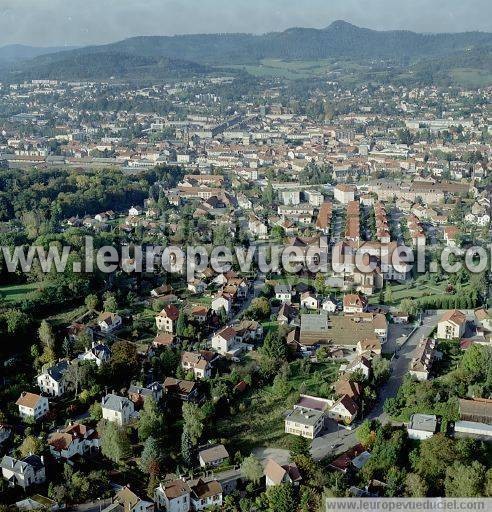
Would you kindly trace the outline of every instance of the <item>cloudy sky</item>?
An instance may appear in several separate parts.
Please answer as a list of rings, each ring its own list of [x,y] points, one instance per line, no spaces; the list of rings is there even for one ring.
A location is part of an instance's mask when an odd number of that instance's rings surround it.
[[[136,35],[169,35],[187,33],[226,32],[244,32],[261,33],[281,30],[294,26],[323,28],[339,18],[358,25],[376,29],[407,29],[422,32],[454,32],[470,30],[492,31],[492,0],[486,0],[0,0],[0,45],[15,43],[30,44],[41,46],[58,45],[80,45],[110,42]]]

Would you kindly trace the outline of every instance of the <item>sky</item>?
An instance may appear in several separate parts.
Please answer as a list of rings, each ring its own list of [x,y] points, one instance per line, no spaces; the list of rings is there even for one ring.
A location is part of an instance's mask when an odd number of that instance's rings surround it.
[[[381,30],[406,29],[421,32],[458,32],[472,30],[492,31],[492,0],[0,0],[0,46],[13,43],[40,46],[84,45],[111,42],[138,35],[169,35],[191,33],[238,32],[259,33],[283,30],[294,26],[322,28],[337,20],[344,20],[360,26]]]

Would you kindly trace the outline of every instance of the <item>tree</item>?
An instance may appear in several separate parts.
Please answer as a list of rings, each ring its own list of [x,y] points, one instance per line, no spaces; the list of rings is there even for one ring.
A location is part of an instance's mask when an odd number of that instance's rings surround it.
[[[116,299],[114,295],[112,294],[105,294],[105,299],[103,303],[103,307],[104,311],[109,312],[115,312],[118,308],[118,304]]]
[[[420,447],[419,454],[416,458],[413,464],[415,469],[419,475],[423,477],[429,485],[436,485],[437,481],[445,476],[447,468],[452,465],[456,457],[452,440],[440,433],[439,433],[425,440],[420,443]]]
[[[407,473],[405,480],[405,495],[411,497],[425,497],[428,491],[428,487],[424,479],[416,473]]]
[[[376,432],[372,429],[372,423],[370,420],[366,420],[356,429],[356,437],[359,442],[365,447],[372,447],[375,441],[376,436]]]
[[[187,326],[187,319],[186,315],[184,311],[180,311],[179,314],[176,325],[176,334],[179,336],[184,336],[185,331]]]
[[[279,362],[285,361],[287,358],[288,349],[285,340],[281,337],[277,331],[270,330],[266,336],[263,345],[260,350],[261,355]]]
[[[410,315],[415,315],[418,309],[418,305],[416,301],[412,299],[403,299],[400,304],[400,308],[399,308],[402,312],[407,314]]]
[[[486,468],[476,460],[465,464],[456,460],[452,466],[448,467],[446,471],[445,486],[446,497],[478,497],[483,496]]]
[[[3,316],[5,320],[7,328],[7,332],[12,335],[18,334],[24,332],[29,324],[29,317],[25,313],[20,310],[16,309],[9,309],[4,312]]]
[[[270,305],[267,299],[263,297],[259,297],[252,300],[251,304],[248,310],[248,314],[252,319],[260,321],[268,318],[271,312]]]
[[[140,462],[140,466],[145,473],[150,473],[150,469],[155,470],[154,464],[159,465],[161,457],[159,446],[155,438],[150,435],[145,442],[143,450],[141,455]]]
[[[50,325],[46,320],[42,320],[42,321],[38,330],[38,336],[44,348],[49,348],[54,349],[55,339],[52,329]]]
[[[94,402],[89,408],[89,415],[92,421],[98,421],[102,419],[102,407],[101,403],[97,402]]]
[[[152,397],[148,397],[145,401],[138,425],[138,435],[140,440],[144,441],[150,437],[154,436],[154,437],[158,436],[163,426],[162,416],[159,411],[157,404]]]
[[[381,384],[389,378],[391,371],[391,364],[389,360],[384,358],[380,356],[375,356],[372,361],[372,370],[374,382],[377,384]]]
[[[43,449],[43,444],[41,440],[29,434],[23,441],[19,449],[20,454],[22,458],[26,457],[30,454],[40,454]]]
[[[89,294],[85,299],[85,305],[89,311],[91,311],[96,310],[99,304],[99,299],[97,295],[95,294]]]
[[[184,428],[182,433],[181,440],[181,454],[183,461],[187,467],[191,467],[193,462],[192,458],[193,448],[193,443],[190,435],[186,428]]]
[[[305,456],[310,457],[310,442],[306,438],[299,436],[294,436],[290,443],[290,454],[292,458],[301,455]]]
[[[101,442],[101,451],[103,455],[114,462],[119,463],[125,458],[129,457],[131,453],[131,446],[126,431],[122,428],[118,427],[114,422],[109,422],[104,426]]]
[[[245,458],[241,465],[241,473],[244,478],[256,484],[260,482],[264,472],[263,467],[259,459],[252,454],[249,457]]]
[[[190,437],[193,447],[197,444],[203,432],[204,424],[203,424],[205,417],[200,407],[195,404],[188,402],[184,402],[182,407],[182,411],[184,423],[184,430],[186,430]]]
[[[291,512],[296,510],[296,502],[293,484],[274,485],[268,489],[265,494],[265,497],[268,504],[268,512]]]

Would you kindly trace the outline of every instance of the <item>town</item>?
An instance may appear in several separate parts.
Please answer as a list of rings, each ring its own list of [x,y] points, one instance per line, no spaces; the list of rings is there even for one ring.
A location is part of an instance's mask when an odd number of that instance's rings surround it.
[[[260,77],[248,88],[233,73],[141,84],[125,80],[73,81],[38,79],[2,84],[0,91],[0,246],[0,330],[0,511],[73,509],[80,512],[299,511],[323,510],[324,500],[336,497],[492,496],[492,287],[490,261],[481,269],[472,268],[479,248],[490,255],[492,168],[491,87],[477,88],[390,84],[345,84],[332,75],[317,88],[295,92],[283,78]],[[318,253],[342,256],[342,265],[329,265],[326,271],[262,269],[254,257],[246,271],[236,257],[223,272],[206,265],[190,276],[173,261],[174,272],[158,267],[130,270],[136,248],[150,246],[186,248],[190,246],[244,248],[292,247],[314,264]],[[6,254],[31,247],[70,247],[69,264],[63,272],[44,272],[37,256],[26,272],[9,272]],[[117,260],[114,272],[73,272],[72,262],[84,262],[85,237],[91,237],[94,250],[110,245],[131,255]],[[387,263],[402,247],[423,252],[424,269]],[[462,262],[471,247],[472,265],[449,273],[440,256],[448,248],[451,263]],[[366,272],[355,265],[358,250],[373,264]]]

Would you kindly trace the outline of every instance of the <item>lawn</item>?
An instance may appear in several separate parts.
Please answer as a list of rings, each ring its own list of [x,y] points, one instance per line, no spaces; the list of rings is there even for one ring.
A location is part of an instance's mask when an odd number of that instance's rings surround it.
[[[425,296],[440,295],[444,294],[447,286],[447,282],[442,282],[438,284],[422,283],[417,283],[397,285],[391,285],[391,292],[392,296],[391,301],[391,305],[399,305],[403,299],[418,299]],[[377,294],[368,299],[371,304],[379,304],[379,295]]]
[[[234,451],[239,450],[245,454],[250,454],[253,448],[260,447],[288,448],[290,436],[284,433],[284,418],[287,412],[297,402],[300,392],[317,396],[327,395],[332,383],[337,379],[339,364],[330,361],[317,363],[310,363],[306,361],[296,361],[289,364],[290,372],[285,390],[278,390],[272,385],[259,390],[254,390],[243,400],[236,413],[219,420],[216,426],[217,432],[217,437],[232,440]]]
[[[260,63],[247,65],[235,65],[227,66],[228,68],[245,70],[251,75],[259,77],[272,77],[290,79],[301,79],[325,75],[331,70],[331,66],[330,62],[326,60],[312,61],[295,60],[289,61],[278,59],[263,59]]]
[[[0,297],[11,303],[15,303],[19,302],[25,298],[29,294],[35,292],[41,288],[42,284],[35,282],[33,283],[27,283],[15,285],[11,285],[5,286],[0,287]]]

